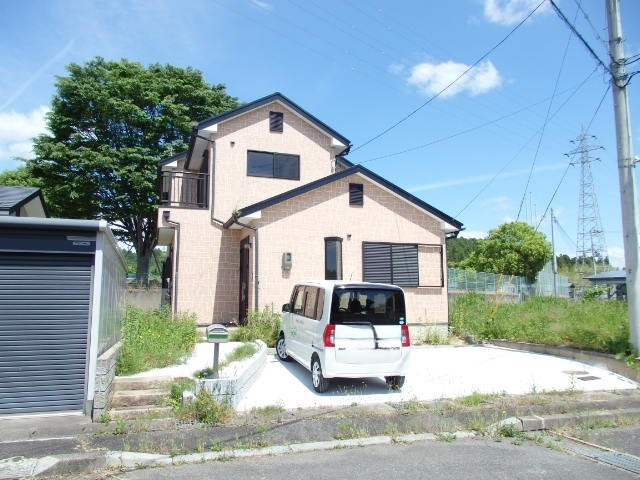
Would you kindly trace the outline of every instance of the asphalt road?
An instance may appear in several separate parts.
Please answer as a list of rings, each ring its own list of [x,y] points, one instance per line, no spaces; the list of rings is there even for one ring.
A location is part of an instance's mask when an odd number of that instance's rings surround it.
[[[114,475],[113,479],[146,480],[178,479],[201,480],[215,478],[225,478],[237,480],[273,479],[302,480],[331,480],[348,478],[374,480],[440,478],[474,480],[556,479],[571,480],[609,479],[613,480],[635,478],[635,475],[576,456],[571,455],[527,441],[521,445],[516,445],[507,438],[500,442],[489,439],[458,439],[451,441],[428,441],[415,443],[365,447],[246,459],[242,459],[141,470]]]

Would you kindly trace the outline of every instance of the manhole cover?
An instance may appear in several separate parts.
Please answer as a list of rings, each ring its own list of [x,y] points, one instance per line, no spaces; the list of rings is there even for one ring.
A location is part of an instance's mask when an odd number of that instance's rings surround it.
[[[578,377],[579,380],[586,381],[597,380],[601,378],[596,376],[590,375],[586,376],[584,376]]]

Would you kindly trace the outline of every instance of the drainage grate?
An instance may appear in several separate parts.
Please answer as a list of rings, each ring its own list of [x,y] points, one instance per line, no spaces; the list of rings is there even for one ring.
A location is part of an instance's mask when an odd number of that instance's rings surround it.
[[[601,378],[596,376],[590,375],[586,376],[578,377],[578,379],[584,381],[598,380]]]
[[[568,439],[559,439],[546,436],[548,440],[562,449],[585,457],[590,459],[616,467],[636,474],[640,474],[640,458],[632,455],[619,452],[612,450],[597,447],[579,443]]]
[[[584,375],[588,375],[589,372],[587,371],[575,370],[569,370],[567,371],[563,371],[563,373],[570,375],[577,375],[575,376]]]

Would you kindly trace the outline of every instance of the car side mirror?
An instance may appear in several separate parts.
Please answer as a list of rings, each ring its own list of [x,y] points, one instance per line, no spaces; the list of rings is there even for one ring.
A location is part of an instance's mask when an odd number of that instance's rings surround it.
[[[288,303],[284,304],[283,304],[282,308],[282,312],[284,312],[286,313],[291,311],[290,304]]]

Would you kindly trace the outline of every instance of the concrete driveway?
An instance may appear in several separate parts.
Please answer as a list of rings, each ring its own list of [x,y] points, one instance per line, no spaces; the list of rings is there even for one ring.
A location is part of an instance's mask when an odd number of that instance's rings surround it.
[[[267,358],[267,364],[262,374],[240,402],[238,410],[245,411],[261,407],[279,405],[287,409],[356,404],[371,404],[414,400],[425,401],[469,395],[473,392],[519,394],[547,391],[570,390],[621,390],[639,388],[635,382],[605,370],[567,359],[491,346],[424,346],[412,347],[410,370],[401,392],[390,391],[382,378],[370,378],[355,380],[339,379],[333,380],[330,390],[322,395],[313,390],[310,373],[294,361],[285,363],[270,354]]]

